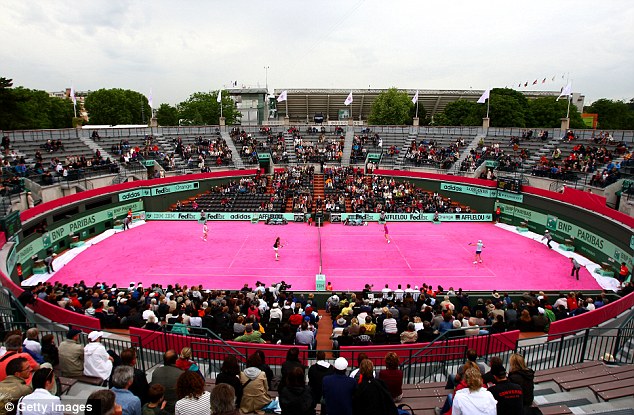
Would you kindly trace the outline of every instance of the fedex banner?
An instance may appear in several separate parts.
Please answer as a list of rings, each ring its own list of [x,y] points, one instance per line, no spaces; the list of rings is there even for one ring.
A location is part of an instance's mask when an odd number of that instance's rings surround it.
[[[288,221],[297,221],[298,215],[293,213],[267,213],[269,212],[255,213],[227,212],[209,212],[205,214],[205,219],[212,221],[251,221],[252,219],[256,219],[264,221],[270,218],[273,219],[284,219]],[[173,220],[196,221],[202,218],[200,212],[145,212],[145,220]],[[300,220],[303,221],[303,214],[301,214]]]

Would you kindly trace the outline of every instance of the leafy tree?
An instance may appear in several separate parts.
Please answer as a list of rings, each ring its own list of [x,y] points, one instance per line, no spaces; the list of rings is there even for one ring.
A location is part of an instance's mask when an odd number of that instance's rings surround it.
[[[482,117],[480,114],[479,104],[474,102],[461,99],[447,104],[443,112],[434,117],[434,124],[437,125],[465,126],[474,126],[482,124]]]
[[[412,124],[412,120],[415,107],[407,93],[402,91],[399,91],[395,88],[391,88],[386,91],[379,94],[372,105],[368,119],[369,123],[375,125],[401,125]],[[420,112],[420,104],[419,106],[419,114]],[[424,108],[423,110],[423,118],[424,116]]]
[[[603,129],[625,129],[629,130],[634,129],[634,99],[627,103],[619,100],[615,101],[607,99],[599,99],[589,106],[585,108],[585,112],[598,114],[598,128]]]
[[[141,93],[134,91],[115,88],[116,89],[100,89],[89,94],[86,98],[84,104],[85,108],[89,115],[89,123],[98,125],[139,124],[145,124],[151,116],[151,110],[149,106],[147,98]]]
[[[177,108],[165,103],[161,104],[156,113],[157,120],[159,125],[164,126],[178,126],[179,117]]]
[[[566,100],[561,100],[557,101],[555,97],[545,97],[528,101],[530,117],[529,127],[540,128],[559,128],[561,124],[561,118],[565,116],[568,104]],[[571,104],[569,113],[570,121],[570,126],[575,129],[586,128],[580,114],[575,106]]]
[[[506,88],[496,88],[491,90],[490,97],[490,110],[489,114],[492,127],[526,127],[528,119],[528,99],[521,93],[512,89]],[[486,114],[486,108],[482,105],[484,114]]]
[[[47,129],[68,128],[72,126],[72,118],[73,114],[72,103],[68,100],[50,96],[47,92],[39,90],[32,90],[21,87],[11,89],[12,81],[5,78],[0,78],[0,101],[2,105],[2,111],[0,111],[0,128],[5,129]]]
[[[12,89],[13,83],[12,79],[1,77],[0,80],[0,129],[8,130],[15,129],[15,118],[17,110],[17,97]]]
[[[228,125],[235,124],[242,115],[237,109],[234,101],[224,92],[221,96],[221,103],[217,102],[218,91],[213,91],[208,93],[202,92],[197,92],[191,95],[186,101],[182,102],[177,105],[178,115],[181,125],[218,125],[221,113],[220,108],[222,104],[222,115],[225,119]]]

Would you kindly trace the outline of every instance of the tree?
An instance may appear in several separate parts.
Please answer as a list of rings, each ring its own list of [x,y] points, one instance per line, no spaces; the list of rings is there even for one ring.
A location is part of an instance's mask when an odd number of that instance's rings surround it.
[[[415,110],[414,105],[407,93],[403,91],[399,91],[395,88],[391,88],[386,91],[379,94],[372,105],[368,119],[369,123],[375,125],[403,125],[412,124],[412,114]]]
[[[482,117],[480,114],[480,104],[470,101],[461,99],[447,104],[443,112],[434,117],[434,124],[437,125],[464,126],[472,126],[481,125],[482,121]]]
[[[585,108],[585,112],[598,114],[598,128],[603,129],[618,129],[629,130],[634,129],[634,108],[633,110],[634,99],[627,103],[619,100],[615,101],[607,99],[599,99],[589,106]]]
[[[490,94],[490,111],[489,115],[491,120],[491,127],[527,127],[528,99],[522,93],[508,88],[493,88]],[[486,115],[486,108],[482,111]]]
[[[68,100],[50,96],[46,91],[26,89],[22,87],[12,88],[12,81],[5,78],[0,78],[0,121],[0,129],[47,129],[68,128],[72,126],[72,118],[73,114],[72,103]]]
[[[142,94],[136,91],[120,89],[100,89],[89,94],[85,99],[84,106],[89,116],[89,123],[99,125],[138,124],[146,124],[151,116],[151,110],[149,106],[147,98]]]
[[[17,98],[12,89],[13,83],[12,79],[1,77],[0,80],[0,129],[7,130],[15,129],[15,118],[17,110]]]
[[[237,109],[234,101],[225,93],[221,94],[222,100],[221,104],[217,102],[218,91],[213,91],[208,93],[202,92],[197,92],[191,95],[187,100],[182,102],[177,105],[178,114],[180,125],[218,125],[221,113],[220,108],[222,104],[222,115],[225,119],[228,125],[236,124],[242,114]]]
[[[157,121],[160,126],[178,126],[179,117],[177,108],[165,103],[161,104],[156,113]]]
[[[561,118],[565,117],[568,103],[563,99],[557,101],[555,97],[545,97],[527,101],[530,113],[528,126],[535,128],[559,128],[561,124]],[[569,114],[570,120],[570,127],[576,129],[586,128],[580,115],[575,105],[571,105]]]

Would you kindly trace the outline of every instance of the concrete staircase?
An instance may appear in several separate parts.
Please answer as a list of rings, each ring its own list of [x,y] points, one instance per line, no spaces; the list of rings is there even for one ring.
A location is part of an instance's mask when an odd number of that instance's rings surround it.
[[[295,149],[294,142],[292,134],[291,134],[286,131],[284,133],[284,143],[286,151],[288,155],[288,164],[290,165],[297,164],[297,157]]]
[[[462,162],[466,160],[471,151],[476,149],[480,140],[486,139],[486,133],[482,133],[475,136],[475,138],[465,147],[460,150],[460,155],[459,159],[455,161],[451,169],[450,170],[450,174],[456,175],[460,175],[460,169]]]
[[[232,153],[232,160],[236,169],[242,170],[246,168],[240,156],[239,152],[236,148],[234,143],[227,131],[221,132],[221,137],[224,139]]]
[[[401,170],[405,163],[405,158],[409,149],[411,146],[412,142],[417,142],[418,136],[415,134],[409,134],[407,140],[405,144],[399,153],[394,164],[393,169],[397,170]]]
[[[325,195],[324,186],[325,183],[323,174],[315,174],[313,181],[313,200],[314,204],[319,197],[323,203]],[[324,207],[322,204],[322,209]],[[315,211],[312,213],[316,213]],[[316,204],[315,207],[316,210]]]
[[[346,132],[342,158],[341,163],[342,166],[350,166],[350,161],[354,136],[354,127],[347,127]]]

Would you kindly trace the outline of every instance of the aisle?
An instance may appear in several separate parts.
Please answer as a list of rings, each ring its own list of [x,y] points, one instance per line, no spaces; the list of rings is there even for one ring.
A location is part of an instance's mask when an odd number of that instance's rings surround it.
[[[333,323],[330,314],[323,310],[319,310],[320,321],[319,322],[319,328],[317,332],[317,350],[328,350],[332,349],[332,341],[330,340],[333,330]],[[332,359],[333,357],[331,352],[326,352],[326,359]]]

